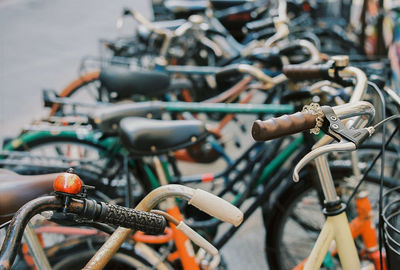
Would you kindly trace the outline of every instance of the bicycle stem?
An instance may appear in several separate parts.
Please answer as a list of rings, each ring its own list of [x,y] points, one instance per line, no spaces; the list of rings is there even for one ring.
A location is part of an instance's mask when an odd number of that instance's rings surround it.
[[[369,122],[371,121],[375,113],[374,107],[369,104],[370,108],[362,107],[353,107],[354,103],[359,104],[363,103],[355,103],[360,101],[364,98],[367,86],[367,77],[363,71],[355,67],[347,66],[339,74],[342,76],[354,76],[356,80],[356,84],[354,88],[353,94],[348,104],[340,107],[344,110],[342,111],[338,110],[334,112],[339,116],[353,113],[355,114],[362,111],[366,111],[369,117]],[[338,199],[326,155],[321,155],[315,159],[317,171],[318,173],[323,193],[325,197],[326,203],[333,203]],[[355,128],[365,126],[367,121],[363,121],[360,117],[355,120],[351,119],[347,121],[346,125],[347,127],[351,126]],[[326,135],[314,145],[310,154],[319,147],[326,144],[331,143],[333,139]],[[345,61],[349,59],[343,58],[339,60]],[[347,63],[339,63],[342,64],[347,65]],[[351,115],[347,116],[351,118]]]

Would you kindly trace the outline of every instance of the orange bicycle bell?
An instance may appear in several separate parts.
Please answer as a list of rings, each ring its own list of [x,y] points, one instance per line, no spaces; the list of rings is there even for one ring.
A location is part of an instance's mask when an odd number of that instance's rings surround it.
[[[68,169],[67,172],[59,174],[53,184],[54,191],[73,195],[79,194],[82,190],[83,182],[78,175],[76,175],[73,171],[73,169]]]

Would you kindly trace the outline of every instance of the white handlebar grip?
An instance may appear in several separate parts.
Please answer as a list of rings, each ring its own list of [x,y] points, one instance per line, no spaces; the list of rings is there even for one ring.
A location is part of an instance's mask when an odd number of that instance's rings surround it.
[[[205,250],[209,253],[214,256],[218,255],[218,250],[210,243],[200,235],[183,222],[181,221],[176,228],[182,232],[197,245]]]
[[[230,203],[223,199],[219,197],[208,192],[204,191],[200,189],[196,189],[192,198],[188,203],[196,207],[212,216],[213,216],[225,222],[229,222],[235,226],[239,226],[243,220],[243,214],[240,209],[239,209]]]

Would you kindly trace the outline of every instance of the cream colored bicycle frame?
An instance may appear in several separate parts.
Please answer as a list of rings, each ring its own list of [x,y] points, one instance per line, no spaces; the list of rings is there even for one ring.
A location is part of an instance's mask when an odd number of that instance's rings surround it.
[[[304,269],[319,269],[326,255],[333,240],[337,243],[336,244],[340,260],[343,269],[360,269],[360,263],[355,245],[351,233],[348,221],[345,212],[343,212],[336,216],[332,216],[328,217],[313,249],[309,257],[306,262]]]
[[[345,212],[343,212],[335,216],[328,216],[313,248],[310,255],[307,259],[304,269],[308,270],[313,269],[319,269],[331,245],[332,241],[336,242],[339,258],[343,269],[346,270],[360,269],[361,267],[357,251],[351,233],[348,220]],[[320,156],[316,160],[319,176],[323,179],[331,178],[326,156]],[[326,163],[328,170],[322,170]],[[329,187],[334,189],[334,187]]]
[[[332,216],[328,216],[313,248],[305,264],[304,269],[308,270],[313,269],[319,269],[333,241],[335,241],[342,269],[347,270],[361,269],[360,262],[355,244],[351,234],[349,223],[345,212],[343,212],[338,215]],[[322,189],[324,193],[325,200],[329,202],[336,200],[337,196],[326,155],[323,155],[316,158],[315,161]],[[359,69],[351,67],[346,67],[343,72],[347,75],[351,75],[357,78],[357,83],[349,103],[353,104],[363,99],[367,83],[367,79],[364,73]],[[312,148],[315,149],[323,145],[329,144],[333,139],[326,135]],[[357,126],[363,126],[367,123],[363,121],[353,121],[354,119],[345,124]]]

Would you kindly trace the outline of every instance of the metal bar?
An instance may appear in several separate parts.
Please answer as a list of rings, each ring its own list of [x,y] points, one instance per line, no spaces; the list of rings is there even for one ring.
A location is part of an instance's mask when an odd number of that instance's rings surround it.
[[[338,201],[338,197],[336,191],[329,166],[326,155],[323,155],[315,159],[316,166],[318,173],[321,185],[324,195],[326,203]]]
[[[293,105],[277,104],[231,104],[219,103],[211,104],[207,103],[189,102],[191,103],[183,102],[168,102],[164,103],[164,107],[167,111],[174,112],[181,112],[185,111],[192,112],[205,112],[203,113],[212,112],[226,113],[247,114],[255,114],[259,113],[270,114],[278,114],[291,113],[295,110]]]
[[[96,253],[92,258],[87,264],[84,269],[92,269],[90,270],[102,269],[105,265],[112,257],[118,250],[125,240],[133,231],[130,229],[119,227],[115,231],[110,237]],[[166,186],[162,186],[152,191],[136,206],[135,210],[148,211],[154,207],[161,201],[167,198],[172,196],[184,198],[190,200],[193,195],[193,190],[187,187],[178,185],[170,185]]]
[[[36,234],[31,225],[29,221],[25,229],[24,238],[29,248],[29,251],[31,254],[37,269],[50,270],[51,268],[50,264],[44,252],[43,248],[40,243],[39,239]]]
[[[175,66],[167,66],[165,67],[165,71],[172,73],[192,74],[196,74],[203,75],[212,74],[212,75],[219,71],[221,69],[220,67],[202,66],[177,66],[173,65]]]
[[[259,179],[258,184],[262,183],[269,177],[271,173],[275,171],[298,149],[300,145],[304,144],[304,140],[303,136],[301,136],[293,141],[284,149],[279,153],[279,155],[274,158],[265,168],[262,173],[262,174]]]
[[[24,206],[20,208],[16,215],[13,218],[10,224],[5,238],[0,251],[0,266],[4,268],[1,269],[10,269],[17,253],[21,239],[22,238],[25,225],[28,221],[32,217],[38,213],[45,211],[54,210],[61,210],[63,207],[63,203],[58,197],[54,196],[48,196],[44,197],[41,197],[28,202]],[[77,200],[73,200],[68,207],[68,211],[72,213],[80,213],[84,206],[82,202]]]

